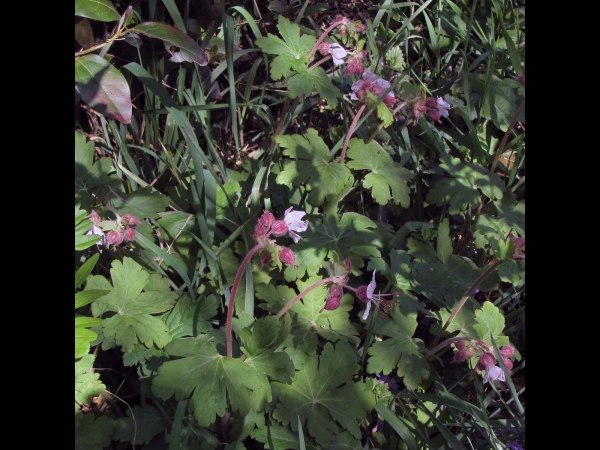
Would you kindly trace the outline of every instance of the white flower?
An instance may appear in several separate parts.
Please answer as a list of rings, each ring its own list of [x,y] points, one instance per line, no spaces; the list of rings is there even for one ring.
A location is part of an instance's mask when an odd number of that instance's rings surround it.
[[[301,237],[294,232],[305,232],[308,226],[308,221],[302,221],[301,218],[307,213],[303,211],[292,211],[294,207],[290,207],[285,211],[284,216],[284,220],[288,227],[288,232],[289,236],[293,239],[296,244],[299,241]]]
[[[496,380],[505,381],[505,375],[503,370],[499,367],[495,365],[491,365],[486,369],[486,373],[483,379],[483,384],[484,384],[491,380]]]
[[[329,47],[329,52],[332,56],[334,64],[335,66],[342,64],[347,55],[347,51],[340,45],[336,43],[332,43]]]
[[[366,292],[363,290],[364,286],[358,289],[357,294],[359,298],[364,302],[366,302],[366,306],[365,311],[363,314],[363,320],[366,320],[368,316],[370,311],[371,305],[373,303],[383,312],[388,312],[390,307],[393,307],[394,301],[390,299],[384,299],[384,297],[389,296],[393,296],[393,293],[381,294],[376,295],[374,294],[376,286],[375,278],[376,270],[374,270],[372,280],[366,288]]]
[[[93,224],[91,229],[85,234],[87,235],[91,235],[93,234],[101,236],[101,239],[97,243],[98,246],[102,245],[106,245],[107,241],[106,235],[105,234],[102,229],[95,224]]]
[[[440,97],[438,97],[437,100],[438,106],[437,104],[437,109],[441,116],[445,117],[449,117],[448,109],[452,106],[446,102]]]

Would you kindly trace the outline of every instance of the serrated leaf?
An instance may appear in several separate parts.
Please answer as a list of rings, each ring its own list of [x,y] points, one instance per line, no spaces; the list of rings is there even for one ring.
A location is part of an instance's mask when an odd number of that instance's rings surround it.
[[[429,364],[421,352],[424,348],[423,340],[413,337],[417,324],[416,315],[409,316],[402,313],[396,306],[385,320],[380,315],[376,315],[374,333],[384,335],[391,338],[381,341],[377,341],[368,349],[369,358],[367,368],[368,373],[382,373],[387,375],[396,367],[398,376],[403,378],[403,382],[409,390],[414,390],[421,385],[422,381],[429,378]]]
[[[284,274],[287,281],[291,281],[297,278],[303,278],[306,272],[311,276],[316,274],[322,267],[329,250],[333,250],[342,257],[349,257],[353,254],[362,257],[381,257],[380,249],[383,245],[375,231],[377,227],[375,223],[366,217],[357,213],[349,212],[343,214],[341,219],[334,215],[325,217],[322,225],[315,225],[309,224],[308,230],[303,234],[303,238],[293,248],[299,268],[288,266],[285,270]]]
[[[113,420],[106,416],[100,416],[96,418],[94,414],[87,414],[76,419],[75,426],[75,450],[102,450],[111,444],[111,438],[115,424]]]
[[[99,379],[100,375],[92,369],[94,361],[94,355],[90,354],[87,354],[75,361],[75,410],[76,416],[81,415],[80,405],[86,404],[90,404],[91,398],[96,396],[106,389],[104,385]]]
[[[444,178],[438,181],[429,192],[427,196],[427,202],[441,206],[449,203],[449,214],[456,214],[470,206],[474,208],[478,207],[481,201],[480,191],[490,199],[501,199],[506,188],[500,177],[495,173],[489,174],[485,168],[477,164],[464,164],[457,158],[444,154],[440,158],[443,162],[440,166],[453,178]]]
[[[216,315],[219,304],[218,298],[212,294],[207,297],[201,295],[193,304],[187,296],[178,301],[175,306],[169,313],[165,320],[165,322],[169,329],[169,333],[173,339],[189,336],[195,336],[212,330],[212,325],[209,320]]]
[[[76,87],[84,102],[92,108],[107,117],[115,119],[122,123],[127,124],[131,123],[132,106],[129,86],[122,73],[106,60],[98,55],[90,54],[75,59],[75,77]]]
[[[153,193],[151,185],[132,192],[131,194],[117,198],[111,199],[110,205],[118,209],[119,214],[123,215],[128,213],[136,216],[139,218],[151,218],[155,219],[159,217],[159,212],[163,212],[169,204],[169,197],[155,191]]]
[[[303,69],[289,79],[288,81],[289,97],[294,98],[304,95],[308,97],[312,96],[313,92],[315,88],[320,97],[327,100],[328,104],[333,108],[337,107],[338,99],[342,97],[339,89],[334,86],[324,69],[320,67],[314,67],[309,70]]]
[[[440,224],[438,228],[437,239],[437,246],[436,250],[439,258],[442,263],[446,264],[450,255],[452,254],[452,242],[449,235],[450,227],[448,218],[445,218]]]
[[[184,61],[193,62],[205,67],[208,63],[208,59],[204,51],[191,37],[179,30],[167,24],[154,22],[144,22],[134,27],[131,31],[135,33],[139,33],[162,40],[169,51],[171,45],[179,49],[169,52],[172,54],[171,61],[178,63]]]
[[[513,193],[509,191],[505,195],[502,200],[493,202],[497,212],[497,216],[481,215],[477,218],[476,225],[476,229],[474,235],[476,248],[483,248],[489,243],[496,249],[501,241],[504,241],[510,232],[518,236],[524,236],[525,232],[525,200],[517,202]]]
[[[477,323],[473,325],[473,329],[477,332],[480,339],[490,344],[492,342],[491,337],[493,337],[499,347],[509,344],[509,339],[502,334],[505,325],[505,321],[504,317],[498,308],[494,304],[487,300],[480,309],[475,310],[475,319]]]
[[[276,80],[288,76],[292,70],[297,71],[305,70],[308,63],[308,55],[317,41],[312,35],[304,35],[300,38],[300,27],[284,17],[279,15],[278,28],[283,40],[270,33],[265,37],[257,39],[256,43],[265,53],[278,55],[271,63],[271,79]]]
[[[362,139],[354,138],[350,140],[347,155],[353,161],[348,161],[345,165],[351,169],[371,171],[365,177],[363,184],[364,187],[372,190],[373,197],[379,204],[384,205],[388,203],[391,198],[396,204],[400,203],[403,207],[408,208],[410,201],[409,195],[410,189],[407,183],[414,176],[411,172],[392,160],[388,153],[374,140],[367,145]]]
[[[475,324],[475,310],[480,304],[471,296],[455,317],[446,330],[446,333],[453,333],[456,331],[460,331],[456,336],[463,337],[477,338],[477,334],[473,327]],[[431,333],[436,334],[440,331],[442,326],[445,325],[451,314],[451,312],[444,310],[440,310],[439,313],[441,319],[440,322],[431,327]],[[454,311],[458,302],[456,302],[450,309],[450,311]]]
[[[328,448],[335,436],[345,429],[356,438],[361,438],[360,423],[365,419],[367,414],[375,405],[375,396],[367,387],[365,383],[352,381],[352,377],[358,372],[359,366],[356,362],[356,353],[347,343],[339,342],[335,347],[330,342],[325,345],[322,355],[309,358],[302,371],[297,372],[291,385],[279,385],[281,392],[273,417],[284,425],[290,425],[293,431],[298,431],[298,416],[303,427],[319,444]]]
[[[383,122],[383,126],[386,127],[390,126],[394,121],[394,116],[387,106],[382,102],[378,104],[377,109],[377,117]]]
[[[336,161],[329,155],[329,150],[315,129],[309,128],[306,133],[306,137],[297,134],[293,135],[282,135],[275,138],[276,142],[285,149],[283,154],[297,160],[287,162],[275,181],[280,184],[297,186],[306,183],[311,192],[307,200],[309,204],[316,206],[322,205],[327,197],[335,194],[344,187],[351,174],[348,168]]]
[[[106,22],[115,21],[119,20],[120,17],[113,5],[109,0],[75,0],[75,16],[83,17]]]
[[[150,405],[145,405],[142,407],[136,405],[126,411],[127,417],[122,417],[116,420],[113,439],[120,441],[128,441],[136,445],[145,444],[149,444],[153,437],[165,430],[167,425],[165,417],[158,408]],[[133,441],[135,434],[135,443]]]
[[[152,288],[155,283],[144,269],[131,258],[125,257],[122,264],[119,260],[113,260],[111,271],[113,287],[109,294],[95,301],[96,307],[91,309],[94,314],[112,311],[118,313],[103,321],[103,332],[106,337],[114,337],[117,344],[123,346],[124,351],[128,353],[132,351],[135,344],[139,341],[149,347],[155,344],[160,348],[164,347],[171,339],[167,325],[159,319],[150,315],[164,312],[172,308],[178,294],[174,292],[166,292],[162,289],[158,290],[146,290],[146,286]],[[90,277],[85,290],[92,289],[97,285],[106,286],[105,282]]]
[[[497,269],[498,274],[501,280],[505,282],[508,282],[516,286],[520,283],[525,280],[525,260],[516,260],[510,259],[503,262]]]
[[[243,415],[250,410],[251,402],[250,395],[252,391],[271,388],[263,385],[261,379],[254,368],[238,359],[221,356],[211,344],[200,338],[185,338],[170,342],[166,349],[170,355],[184,357],[177,360],[165,362],[158,370],[158,375],[152,381],[152,391],[160,398],[165,400],[174,395],[177,400],[191,397],[190,406],[200,426],[208,426],[216,420],[216,416],[223,417],[227,407],[227,396],[233,409]]]
[[[75,326],[75,359],[79,358],[89,353],[90,348],[90,344],[97,336],[97,334],[90,330],[84,327],[79,327]]]

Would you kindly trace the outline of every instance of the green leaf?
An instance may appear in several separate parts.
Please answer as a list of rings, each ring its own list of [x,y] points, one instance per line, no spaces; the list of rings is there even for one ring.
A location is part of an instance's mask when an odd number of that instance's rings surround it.
[[[511,79],[499,80],[495,76],[491,82],[481,109],[481,113],[483,117],[492,119],[494,125],[503,131],[506,132],[510,123],[516,114],[517,108],[515,90]]]
[[[275,138],[276,142],[285,149],[283,154],[297,160],[287,162],[275,181],[280,184],[297,186],[306,183],[309,190],[308,203],[314,206],[319,206],[323,204],[326,198],[335,194],[340,191],[351,176],[350,171],[343,165],[333,160],[326,145],[315,129],[309,128],[306,133],[306,137],[297,134],[293,135],[280,135]]]
[[[75,416],[82,415],[80,405],[91,403],[91,398],[97,396],[106,389],[102,382],[99,380],[100,374],[92,370],[95,355],[87,354],[75,361]]]
[[[101,450],[110,445],[115,422],[107,416],[100,416],[96,418],[94,414],[87,414],[75,420],[75,450]]]
[[[473,325],[473,329],[478,333],[479,339],[483,340],[491,345],[492,340],[491,337],[493,337],[499,347],[509,344],[509,338],[501,334],[504,329],[505,323],[504,317],[498,308],[494,304],[487,300],[480,309],[475,310],[475,319],[477,323]]]
[[[416,314],[409,316],[402,313],[396,306],[391,312],[388,319],[383,319],[380,314],[376,316],[374,333],[384,335],[391,338],[381,341],[377,341],[368,349],[369,358],[367,368],[368,373],[382,373],[387,375],[396,367],[398,376],[403,378],[403,382],[409,390],[415,390],[420,386],[423,380],[429,378],[429,364],[420,351],[425,349],[422,339],[413,338],[417,325]]]
[[[115,311],[117,314],[103,321],[103,332],[106,337],[114,337],[117,344],[122,346],[125,352],[130,353],[138,340],[150,348],[154,343],[160,348],[164,347],[171,339],[167,325],[159,319],[150,315],[164,312],[172,308],[175,301],[178,296],[176,292],[164,292],[164,290],[145,290],[150,281],[150,289],[153,283],[145,270],[131,258],[125,257],[122,264],[118,259],[112,261],[111,275],[113,283],[113,288],[109,294],[96,300],[98,310],[93,310],[95,315],[97,311]],[[94,285],[94,282],[88,282],[86,288]]]
[[[158,408],[150,405],[145,405],[142,407],[136,405],[126,411],[127,417],[122,417],[116,420],[113,439],[120,441],[128,441],[136,445],[145,444],[149,444],[153,437],[166,430],[167,425],[165,417]],[[135,443],[133,441],[135,434]]]
[[[115,119],[122,123],[127,124],[131,123],[132,106],[129,85],[120,71],[99,55],[91,54],[75,59],[75,77],[76,87],[84,102],[92,108],[107,117]]]
[[[396,204],[400,203],[403,207],[408,208],[410,201],[409,195],[410,189],[407,183],[414,176],[411,172],[404,168],[398,163],[394,162],[386,151],[374,140],[367,145],[362,139],[354,138],[350,140],[347,155],[353,161],[348,161],[346,166],[355,170],[366,170],[371,171],[364,177],[363,186],[368,189],[372,189],[372,193],[373,197],[379,204],[384,205],[388,203],[391,198]]]
[[[84,291],[75,293],[75,309],[85,305],[91,303],[97,299],[106,295],[111,292],[108,290],[88,290]]]
[[[271,388],[262,384],[261,378],[254,368],[238,359],[221,356],[217,351],[207,340],[201,337],[180,339],[171,342],[166,349],[170,355],[184,357],[177,360],[165,362],[158,370],[158,376],[153,379],[152,390],[159,398],[165,400],[174,395],[177,400],[191,397],[190,406],[200,426],[207,427],[216,420],[216,416],[223,417],[227,407],[227,396],[233,409],[243,415],[250,411],[251,401],[251,391]]]
[[[131,32],[144,34],[151,37],[157,38],[163,41],[168,51],[172,54],[171,61],[178,63],[185,61],[190,62],[194,62],[201,66],[206,66],[208,63],[208,59],[204,51],[191,37],[179,30],[167,24],[154,22],[146,22],[138,25],[131,30]],[[179,49],[175,51],[169,50],[172,46]]]
[[[184,297],[180,299],[166,317],[165,322],[169,329],[169,333],[173,339],[189,336],[195,336],[210,331],[213,327],[209,320],[216,315],[219,304],[219,299],[212,294],[207,297],[201,295],[193,304],[188,296]]]
[[[265,37],[259,38],[255,42],[265,53],[278,55],[271,63],[271,79],[276,80],[288,76],[292,70],[297,71],[305,71],[308,63],[308,55],[317,41],[312,35],[304,35],[300,38],[300,27],[282,16],[279,16],[278,28],[283,40],[270,33]]]
[[[474,209],[478,207],[481,201],[480,191],[490,199],[501,199],[505,190],[505,185],[497,174],[489,174],[485,168],[477,164],[464,164],[457,158],[444,154],[440,158],[443,162],[440,166],[453,178],[443,178],[437,182],[427,195],[427,202],[441,206],[449,203],[449,214],[456,214],[470,206]]]
[[[476,219],[476,229],[474,235],[476,248],[483,248],[489,243],[494,249],[498,249],[500,242],[505,241],[507,236],[511,232],[516,236],[525,236],[525,200],[517,202],[513,193],[508,191],[500,201],[495,201],[494,204],[497,212],[497,216],[481,215]]]
[[[99,258],[99,253],[96,253],[86,260],[82,266],[76,271],[75,276],[75,289],[79,288],[93,269],[96,263]],[[77,214],[78,216],[77,209],[78,209],[76,206],[76,226],[77,224]],[[85,210],[81,212],[84,213],[84,216],[88,214]],[[76,308],[78,307],[76,303]]]
[[[79,358],[89,353],[90,347],[90,343],[97,338],[97,334],[90,330],[86,328],[82,327],[78,327],[76,322],[75,333],[75,359]]]
[[[386,105],[382,102],[377,105],[377,117],[381,120],[382,120],[384,127],[387,127],[391,125],[394,121],[394,116],[393,114]]]
[[[301,239],[293,248],[299,268],[288,266],[284,273],[287,282],[302,277],[307,273],[311,276],[316,274],[321,268],[329,251],[334,251],[343,258],[355,255],[362,257],[381,257],[379,249],[383,247],[383,243],[374,231],[377,227],[375,223],[366,217],[354,212],[347,212],[340,218],[334,215],[325,217],[322,225],[313,226],[311,223]]]
[[[445,333],[452,334],[456,331],[460,332],[455,336],[464,337],[469,337],[474,339],[478,337],[477,333],[473,327],[475,324],[475,310],[480,304],[472,297],[470,297],[449,325]],[[431,333],[436,334],[440,331],[442,326],[446,323],[452,313],[444,309],[439,311],[440,318],[440,322],[431,327]],[[450,307],[450,311],[454,311],[458,303],[458,301]]]
[[[294,98],[304,95],[308,97],[313,95],[315,87],[321,98],[327,99],[328,104],[334,109],[338,103],[338,99],[342,97],[339,89],[334,86],[324,69],[320,67],[315,67],[308,70],[302,70],[288,80],[289,97]]]
[[[110,204],[118,209],[119,214],[123,215],[128,213],[136,216],[139,218],[151,218],[155,219],[159,217],[159,212],[163,212],[169,204],[169,197],[155,191],[153,193],[151,185],[137,190],[122,198],[112,198]]]
[[[365,383],[352,381],[353,376],[358,372],[359,366],[356,362],[356,353],[350,345],[340,342],[334,347],[331,343],[327,343],[320,357],[314,356],[309,358],[302,370],[297,372],[291,385],[279,385],[281,392],[273,417],[284,425],[290,425],[293,431],[298,431],[298,416],[305,430],[321,445],[328,448],[335,436],[345,430],[357,439],[361,437],[360,423],[366,419],[367,413],[375,406],[375,397]]]
[[[440,224],[438,228],[437,243],[437,254],[441,262],[445,264],[448,262],[448,258],[452,253],[452,243],[451,239],[449,235],[450,228],[449,223],[449,219],[445,218]]]
[[[113,5],[109,0],[75,0],[75,16],[84,17],[104,22],[117,21],[120,17]]]

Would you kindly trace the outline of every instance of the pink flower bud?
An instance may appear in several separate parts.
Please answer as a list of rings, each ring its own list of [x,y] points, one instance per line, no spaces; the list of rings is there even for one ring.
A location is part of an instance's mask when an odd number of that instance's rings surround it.
[[[330,43],[328,42],[322,42],[319,46],[319,52],[323,55],[328,55],[329,53],[330,47]]]
[[[283,220],[277,220],[275,221],[274,221],[271,227],[271,232],[274,236],[278,237],[283,236],[288,232],[288,227],[287,223]]]
[[[471,346],[463,348],[454,354],[453,363],[461,362],[469,359],[474,355],[475,351]]]
[[[255,227],[255,232],[254,236],[257,238],[262,238],[267,236],[267,232],[268,228],[266,228],[259,222]]]
[[[116,246],[121,244],[123,240],[123,236],[124,237],[122,233],[118,231],[112,231],[108,233],[107,238],[107,244]]]
[[[488,369],[488,367],[495,365],[496,361],[494,355],[488,352],[484,352],[481,356],[476,366],[476,370],[481,370]]]
[[[89,216],[88,217],[89,220],[93,222],[94,225],[96,225],[101,221],[101,217],[92,209],[92,210]]]
[[[390,92],[383,100],[383,102],[386,106],[390,106],[394,104],[397,100],[393,94],[392,96]]]
[[[364,285],[359,287],[358,286],[356,293],[357,297],[362,301],[366,303],[370,303],[368,302],[370,301],[367,294],[367,287],[369,286]]]
[[[428,109],[426,113],[427,117],[431,120],[434,121],[438,121],[440,118],[440,114],[438,110],[436,109]]]
[[[515,351],[514,347],[509,345],[504,345],[499,351],[499,352],[503,357],[508,358],[513,356]]]
[[[133,227],[133,228],[137,227],[140,223],[141,222],[139,218],[133,215],[129,214],[126,214],[121,218],[121,222],[126,226]]]
[[[332,285],[329,291],[328,296],[326,301],[325,310],[334,310],[338,308],[340,304],[341,300],[343,296],[343,290],[342,286],[336,285]]]
[[[286,247],[282,246],[279,251],[279,257],[282,262],[286,264],[295,267],[299,267],[296,263],[295,256],[292,250]]]
[[[437,99],[434,97],[429,97],[425,100],[425,104],[426,108],[432,109],[436,109],[438,104]]]
[[[261,268],[261,271],[264,267],[264,266],[268,264],[271,258],[271,256],[270,252],[266,251],[264,251],[259,254],[260,258]]]
[[[352,272],[352,264],[349,258],[346,258],[344,261],[348,273]]]
[[[465,344],[466,345],[464,340],[460,340],[455,342],[454,343],[455,347],[459,350],[461,350],[465,348]]]
[[[361,24],[356,25],[356,32],[358,33],[364,31],[366,29],[365,25],[361,23]]]
[[[512,371],[513,366],[513,362],[510,359],[506,358],[503,357],[502,359],[506,367],[509,372]]]
[[[275,219],[272,213],[266,210],[265,210],[258,220],[258,224],[262,225],[264,228],[268,230],[275,220]]]
[[[127,242],[133,242],[135,239],[136,233],[135,229],[131,228],[128,227],[124,232],[124,235],[123,240]]]

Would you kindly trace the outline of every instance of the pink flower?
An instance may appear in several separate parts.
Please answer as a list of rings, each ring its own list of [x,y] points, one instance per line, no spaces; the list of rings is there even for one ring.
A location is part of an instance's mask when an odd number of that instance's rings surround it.
[[[121,222],[126,226],[129,226],[134,228],[138,226],[141,222],[139,218],[131,214],[126,214],[121,218]]]
[[[333,310],[337,309],[340,305],[341,300],[343,296],[343,290],[342,286],[338,285],[332,285],[329,290],[328,295],[326,301],[325,310]]]
[[[393,293],[375,295],[374,293],[376,285],[375,278],[376,270],[374,270],[372,280],[368,286],[362,286],[358,288],[356,292],[359,299],[367,304],[363,316],[363,320],[366,320],[369,314],[372,303],[376,305],[380,311],[387,312],[394,305],[394,301],[382,298],[385,296],[393,296]]]
[[[495,365],[491,365],[486,369],[486,373],[483,379],[483,384],[494,380],[505,381],[505,375],[503,370],[499,367]]]
[[[289,230],[287,223],[283,220],[278,220],[274,221],[271,227],[271,232],[274,236],[279,237],[284,236]]]
[[[135,229],[129,227],[125,229],[124,234],[123,240],[127,242],[133,242],[135,239],[136,233]]]
[[[97,224],[101,221],[101,217],[96,213],[94,209],[93,208],[88,218],[94,225],[99,225]],[[92,234],[96,234],[98,233],[94,233]]]
[[[359,76],[363,74],[364,70],[364,60],[367,54],[364,50],[359,51],[359,52],[352,54],[348,58],[345,73],[346,76],[353,74],[359,75]]]
[[[495,364],[496,360],[493,354],[488,352],[484,352],[481,356],[476,366],[477,371],[478,370],[487,370],[487,368]]]
[[[348,53],[347,52],[342,46],[336,43],[330,44],[329,51],[329,52],[332,56],[335,67],[343,63]]]
[[[123,240],[124,237],[122,232],[113,230],[113,231],[109,232],[106,238],[107,238],[107,245],[112,245],[116,246],[122,244]]]
[[[288,229],[289,236],[297,243],[301,238],[296,232],[305,232],[308,226],[308,221],[302,221],[301,218],[307,213],[303,211],[294,211],[292,206],[285,211],[284,216],[284,220],[287,225]]]
[[[369,104],[371,99],[369,99],[369,93],[378,98],[390,87],[390,83],[386,80],[377,77],[375,73],[367,71],[362,74],[362,79],[355,82],[351,88],[353,92],[350,97],[353,100],[358,100],[359,102]],[[386,96],[383,101],[388,107],[396,102],[395,94],[391,91]]]
[[[278,254],[281,261],[286,264],[295,267],[299,267],[296,263],[295,255],[292,250],[287,247],[282,246],[280,249]]]
[[[515,348],[514,347],[509,345],[506,345],[499,349],[499,353],[504,357],[510,357],[514,355]]]
[[[412,114],[415,121],[418,120],[422,113],[425,113],[430,120],[439,121],[441,117],[449,117],[448,110],[451,106],[440,97],[431,97],[425,98],[423,93],[421,90],[420,97],[413,102],[413,110]]]

